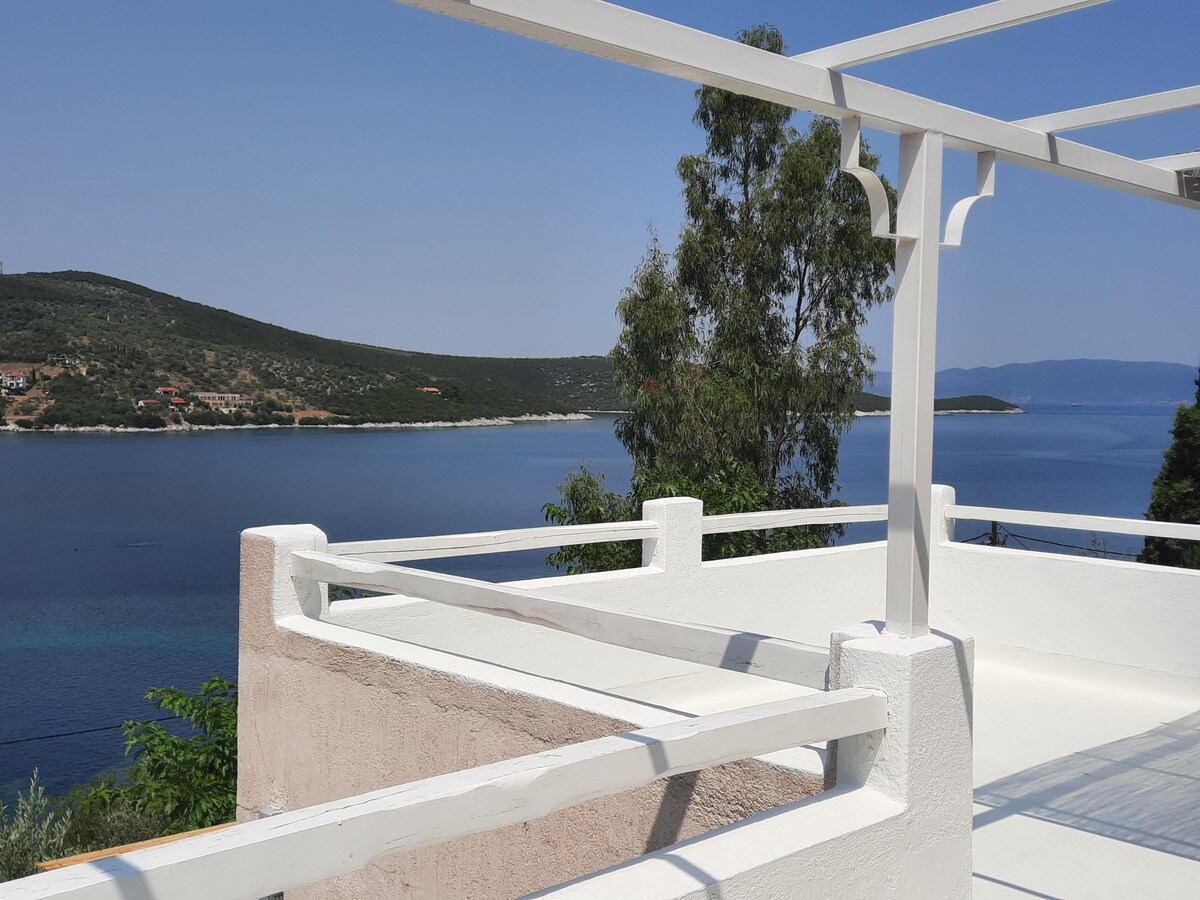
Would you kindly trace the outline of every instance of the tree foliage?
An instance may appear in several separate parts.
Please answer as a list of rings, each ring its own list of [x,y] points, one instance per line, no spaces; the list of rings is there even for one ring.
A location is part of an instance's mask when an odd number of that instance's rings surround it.
[[[1162,469],[1153,482],[1150,503],[1145,518],[1158,521],[1200,524],[1200,377],[1197,377],[1195,403],[1191,406],[1180,406],[1177,410],[1172,431],[1172,443],[1165,452]],[[1200,569],[1200,542],[1147,537],[1139,561],[1196,569]]]
[[[67,830],[70,824],[70,816],[57,811],[38,782],[38,774],[35,769],[27,793],[18,795],[16,806],[11,812],[0,801],[0,882],[35,874],[37,864],[45,860],[59,858],[68,852]]]
[[[682,157],[678,164],[686,215],[677,248],[669,255],[655,236],[617,308],[622,331],[611,355],[625,412],[615,430],[630,454],[634,471],[632,492],[621,500],[605,497],[602,483],[585,468],[560,488],[563,502],[543,507],[548,519],[560,523],[599,521],[591,516],[622,511],[631,518],[644,499],[687,494],[704,500],[708,514],[830,505],[837,484],[839,441],[852,420],[854,398],[871,375],[872,353],[858,335],[869,308],[890,299],[891,244],[871,236],[868,202],[857,181],[839,171],[840,131],[833,119],[815,118],[802,135],[790,127],[791,109],[707,86],[697,90],[696,124],[705,132],[705,152]],[[708,538],[705,554],[716,557],[825,543],[828,533],[791,529],[780,533]],[[606,567],[605,549],[565,548],[550,559],[573,570]],[[763,26],[741,33],[739,40],[770,52],[784,52],[779,31]],[[864,149],[861,164],[874,170],[880,161]]]

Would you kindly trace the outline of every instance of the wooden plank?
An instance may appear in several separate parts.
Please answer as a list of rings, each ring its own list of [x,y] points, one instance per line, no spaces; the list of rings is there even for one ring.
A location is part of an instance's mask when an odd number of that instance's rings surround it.
[[[1012,123],[1032,130],[1050,133],[1088,128],[1095,126],[1188,109],[1200,106],[1200,85],[1131,98],[1019,120]]]
[[[413,597],[568,632],[588,639],[707,666],[717,667],[815,688],[824,689],[828,657],[827,648],[761,635],[693,623],[683,623],[554,596],[526,589],[312,551],[293,552],[293,576],[313,581]]]
[[[387,853],[417,849],[472,834],[529,821],[583,802],[637,788],[656,780],[822,740],[832,740],[887,728],[887,697],[880,691],[852,688],[714,714],[594,740],[248,822],[220,832],[138,851],[86,865],[60,869],[5,885],[7,900],[116,900],[133,897],[169,897],[173,900],[210,900],[214,898],[256,898],[354,871]]]
[[[207,827],[122,845],[102,850],[93,851],[38,863],[37,867],[39,871],[48,871],[82,863],[87,863],[149,847],[157,846],[200,835],[213,833],[235,826],[235,821]]]
[[[1191,540],[1200,540],[1200,525],[1049,512],[960,505],[946,506],[946,518],[972,520],[985,522],[994,521],[1005,523],[1099,532]]]
[[[565,545],[600,543],[654,538],[658,532],[657,522],[639,521],[630,522],[541,527],[448,535],[439,535],[409,538],[333,543],[328,546],[331,553],[380,561],[405,561],[558,547]]]
[[[821,524],[846,524],[860,522],[885,521],[887,517],[887,505],[876,505],[771,511],[708,516],[703,519],[702,530],[704,534],[713,534],[739,531],[771,529]]]
[[[832,69],[840,69],[894,57],[902,54],[936,46],[1102,3],[1108,0],[997,0],[983,5],[956,11],[945,15],[796,55],[795,59]]]
[[[1183,191],[1174,173],[1111,152],[1029,130],[1023,127],[809,63],[774,54],[611,3],[581,0],[397,0],[410,5],[657,72],[839,119],[849,115],[861,115],[863,125],[902,134],[927,130],[943,134],[947,146],[976,153],[995,149],[1000,160],[1180,205],[1195,207],[1199,204]]]

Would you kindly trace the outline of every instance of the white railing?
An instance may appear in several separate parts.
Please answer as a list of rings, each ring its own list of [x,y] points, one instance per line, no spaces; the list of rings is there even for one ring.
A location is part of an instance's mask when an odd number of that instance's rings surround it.
[[[484,532],[351,542],[330,543],[330,553],[367,559],[392,562],[552,548],[568,545],[603,543],[652,539],[658,535],[659,523],[648,520],[625,522],[512,529]]]
[[[703,517],[702,534],[715,534],[739,531],[785,528],[810,525],[823,525],[886,521],[888,516],[887,504],[873,505],[817,508],[716,515]]]
[[[945,508],[946,518],[958,520],[987,521],[1075,530],[1190,540],[1200,540],[1200,525],[1086,515],[963,505],[952,504]]]
[[[825,647],[694,623],[686,623],[619,610],[588,602],[570,600],[528,589],[315,551],[299,551],[292,554],[292,573],[295,578],[358,589],[398,594],[560,630],[592,640],[698,664],[732,670],[824,690],[829,654]]]
[[[214,898],[255,898],[353,872],[384,854],[430,846],[475,833],[532,820],[583,802],[628,791],[664,778],[767,754],[810,742],[843,739],[887,728],[889,703],[882,692],[864,688],[850,688],[699,717],[589,741],[280,814],[208,834],[38,875],[6,885],[1,892],[9,900],[57,897],[73,900],[110,900],[123,897],[169,897],[173,900],[210,900]]]

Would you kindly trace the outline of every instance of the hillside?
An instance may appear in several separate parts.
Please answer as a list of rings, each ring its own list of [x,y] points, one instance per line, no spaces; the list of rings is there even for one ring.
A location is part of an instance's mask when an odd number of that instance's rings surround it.
[[[939,371],[936,376],[936,389],[939,394],[987,394],[1020,404],[1176,404],[1188,402],[1194,392],[1195,367],[1175,363],[1074,359],[1012,364],[997,367],[953,368]],[[890,393],[890,372],[879,372],[872,388],[884,394]]]
[[[607,360],[602,357],[543,359],[495,359],[433,355],[361,345],[299,333],[106,276],[81,271],[0,276],[0,360],[7,366],[34,367],[47,396],[42,399],[38,385],[17,405],[45,424],[151,424],[143,417],[134,423],[134,403],[151,399],[157,386],[175,386],[187,396],[199,391],[241,394],[251,405],[240,419],[283,420],[285,412],[320,418],[335,416],[346,422],[463,420],[478,417],[573,412],[583,407],[610,408],[617,403]],[[48,366],[43,362],[57,356],[81,360],[84,365]],[[208,422],[216,413],[193,409],[193,417]]]
[[[437,355],[337,341],[289,330],[104,275],[70,271],[0,276],[0,372],[27,372],[34,382],[21,396],[7,397],[6,418],[24,427],[72,426],[163,427],[170,421],[198,424],[294,424],[452,421],[621,407],[606,357],[515,359]],[[938,402],[938,409],[999,409],[1006,405],[991,398],[954,398]],[[861,393],[855,402],[859,411],[887,410],[888,398]],[[226,394],[227,411],[202,394]]]

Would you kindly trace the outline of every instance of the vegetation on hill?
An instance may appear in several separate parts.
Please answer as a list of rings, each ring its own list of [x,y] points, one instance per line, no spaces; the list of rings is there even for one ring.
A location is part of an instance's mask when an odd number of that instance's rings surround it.
[[[0,359],[33,366],[38,382],[23,403],[32,422],[43,425],[104,425],[153,427],[164,424],[162,414],[138,413],[134,406],[165,384],[183,389],[186,396],[198,391],[241,394],[253,400],[248,410],[222,417],[197,403],[178,415],[198,424],[291,422],[306,411],[317,422],[414,422],[572,412],[582,408],[612,408],[616,400],[609,361],[599,357],[555,359],[493,359],[436,355],[368,346],[307,335],[94,273],[63,272],[0,276]],[[80,359],[84,365],[51,365],[53,357]]]
[[[1200,524],[1200,377],[1197,377],[1195,403],[1177,408],[1172,434],[1172,443],[1165,452],[1163,466],[1152,485],[1151,500],[1145,518],[1157,521]],[[1147,537],[1139,561],[1196,569],[1200,569],[1200,542]]]

